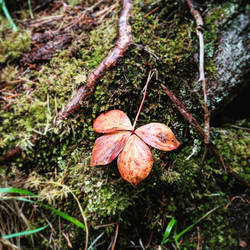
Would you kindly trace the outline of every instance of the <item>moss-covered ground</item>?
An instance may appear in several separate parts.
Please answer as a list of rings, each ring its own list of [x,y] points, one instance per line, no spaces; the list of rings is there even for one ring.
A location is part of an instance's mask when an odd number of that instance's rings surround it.
[[[32,31],[19,24],[19,32],[13,33],[4,18],[0,16],[0,142],[0,153],[4,154],[13,147],[19,146],[23,149],[20,156],[5,163],[1,173],[1,186],[14,186],[28,189],[39,194],[42,200],[67,213],[81,220],[80,212],[77,204],[68,190],[72,190],[79,200],[85,212],[89,227],[89,242],[93,242],[101,233],[106,232],[99,241],[103,244],[95,249],[107,249],[115,232],[115,226],[107,226],[111,223],[119,223],[118,249],[149,244],[149,249],[160,246],[163,234],[172,216],[177,219],[177,232],[182,231],[212,209],[217,208],[212,213],[184,235],[180,242],[182,249],[195,249],[198,243],[197,237],[198,231],[203,249],[236,249],[242,241],[249,245],[248,223],[249,205],[246,201],[247,190],[227,173],[210,153],[202,165],[201,160],[204,148],[203,142],[175,108],[162,89],[160,84],[165,84],[174,92],[201,123],[203,118],[202,97],[198,91],[193,91],[198,77],[197,64],[193,56],[198,50],[194,22],[186,7],[178,1],[170,0],[153,1],[149,0],[141,1],[135,0],[131,21],[133,33],[133,44],[116,66],[106,73],[97,86],[93,94],[85,99],[79,112],[58,124],[55,117],[76,90],[84,83],[88,75],[102,60],[113,46],[118,36],[117,24],[120,8],[118,2],[105,3],[93,10],[91,20],[96,23],[93,29],[87,31],[72,33],[73,41],[66,49],[58,50],[51,60],[33,65],[23,64],[21,58],[32,49]],[[149,176],[135,188],[121,178],[115,161],[107,166],[89,168],[89,160],[95,139],[99,136],[92,129],[93,120],[101,113],[113,109],[123,110],[133,121],[140,103],[144,86],[150,69],[155,69],[157,73],[150,83],[146,100],[137,126],[155,121],[168,124],[182,143],[179,149],[168,153],[153,150],[154,166]],[[211,129],[212,139],[218,147],[226,163],[236,172],[249,181],[250,177],[249,158],[249,129],[233,127],[229,125]],[[71,224],[41,209],[41,214],[34,216],[31,208],[25,213],[33,226],[37,226],[48,220],[54,227],[53,237],[49,229],[34,237],[41,248],[55,248],[58,243],[62,249],[67,249],[68,243],[62,232],[68,235],[74,249],[83,249],[85,236],[83,232]],[[205,36],[206,50],[206,71],[213,76],[216,72],[213,62],[213,55],[218,39],[217,34],[221,19],[231,18],[233,14],[232,6],[238,7],[236,1],[213,1],[203,6],[206,26]],[[65,16],[68,11],[78,7],[80,1],[69,1],[69,6],[61,5],[53,12],[53,16]],[[23,249],[32,249],[32,240],[28,237],[22,241]],[[112,8],[111,12],[102,17],[101,8]],[[12,13],[18,23],[21,11]],[[38,11],[33,13],[38,20],[43,12]],[[59,19],[52,28],[59,29],[61,24]],[[82,6],[91,6],[93,2],[89,1]],[[174,246],[170,243],[165,245],[168,249]],[[65,188],[56,184],[64,184]]]

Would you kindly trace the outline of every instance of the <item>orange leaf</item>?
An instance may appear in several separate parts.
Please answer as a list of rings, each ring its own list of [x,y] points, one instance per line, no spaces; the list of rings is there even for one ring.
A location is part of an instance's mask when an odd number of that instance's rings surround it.
[[[123,111],[119,110],[111,110],[98,116],[94,122],[93,127],[94,131],[96,132],[103,133],[107,133],[122,130],[132,130],[132,126],[130,121],[126,114]]]
[[[151,151],[147,145],[138,137],[135,135],[131,135],[128,140],[123,150],[120,154],[118,158],[118,168],[121,175],[124,179],[133,185],[136,186],[137,184],[148,176],[152,168],[153,164],[153,159]]]
[[[149,123],[136,129],[135,134],[139,136],[144,142],[153,147],[164,151],[169,151],[177,148],[180,144],[180,143],[176,138],[170,128],[165,125],[161,123]]]
[[[113,133],[106,134],[98,138],[95,142],[90,162],[90,166],[101,165],[105,165],[111,162],[115,158],[116,158],[123,148],[132,132],[115,132]]]

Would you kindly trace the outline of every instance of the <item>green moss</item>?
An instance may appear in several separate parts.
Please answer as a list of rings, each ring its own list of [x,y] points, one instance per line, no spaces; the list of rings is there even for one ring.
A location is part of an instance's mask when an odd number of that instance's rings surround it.
[[[13,62],[14,61],[20,58],[23,53],[29,50],[31,43],[31,33],[28,31],[22,30],[20,30],[16,32],[6,33],[7,32],[0,33],[0,64]]]
[[[250,157],[249,147],[250,145],[250,140],[248,132],[241,129],[217,129],[216,132],[217,136],[215,140],[219,150],[222,152],[222,155],[226,163],[236,172],[241,175],[248,181],[250,181],[250,174],[248,166],[248,160]]]
[[[178,230],[182,230],[213,208],[219,205],[220,208],[200,224],[203,239],[211,250],[215,248],[225,249],[228,245],[235,246],[236,232],[229,220],[231,214],[223,209],[231,199],[233,193],[229,190],[236,183],[226,175],[214,158],[209,155],[203,166],[201,166],[203,143],[193,129],[187,127],[184,120],[176,111],[160,87],[162,83],[168,85],[185,100],[185,104],[189,110],[195,110],[199,114],[197,105],[185,97],[193,94],[192,80],[197,71],[192,59],[197,47],[195,28],[191,18],[183,18],[183,13],[179,12],[176,1],[157,1],[158,10],[151,15],[145,16],[155,7],[152,1],[141,1],[137,0],[133,12],[132,24],[133,32],[133,41],[144,46],[147,51],[142,50],[133,44],[116,66],[108,71],[98,84],[93,95],[83,101],[81,110],[75,115],[56,125],[54,123],[56,115],[80,85],[84,84],[88,75],[102,60],[113,46],[117,38],[117,26],[118,10],[109,18],[96,27],[93,32],[76,35],[81,48],[73,57],[70,48],[56,54],[47,65],[43,65],[39,71],[32,70],[24,76],[25,80],[20,87],[20,95],[13,99],[10,110],[1,109],[0,144],[3,148],[19,145],[24,149],[22,156],[12,165],[28,172],[34,171],[26,185],[40,194],[42,198],[71,215],[82,219],[77,205],[67,191],[50,184],[51,180],[64,184],[74,191],[85,211],[90,227],[92,240],[101,232],[94,230],[94,226],[104,223],[119,222],[119,248],[123,248],[130,241],[138,242],[140,237],[144,243],[149,239],[150,233],[154,230],[152,245],[159,245],[170,217],[174,216],[178,221]],[[137,126],[155,121],[168,124],[183,143],[178,150],[163,153],[157,150],[153,150],[154,160],[154,168],[148,177],[135,189],[121,178],[115,161],[107,166],[90,168],[89,160],[94,141],[99,135],[94,132],[92,127],[93,119],[103,112],[112,109],[122,109],[133,120],[140,104],[143,89],[150,69],[156,69],[158,78],[153,78],[149,85],[147,97]],[[247,164],[249,156],[246,150],[249,142],[244,131],[226,130],[227,131],[214,130],[214,139],[226,160],[236,171],[244,176],[249,175]],[[1,71],[1,77],[12,87],[19,70],[14,64]],[[191,231],[184,237],[183,247],[192,248],[196,247],[196,231]],[[216,23],[210,34],[206,33],[206,39],[211,39],[211,48],[215,46],[217,21],[211,17],[207,25]],[[81,233],[64,222],[63,229],[70,229],[73,235],[72,242],[77,243]],[[34,136],[38,137],[34,146],[31,142]],[[57,224],[57,220],[52,217],[51,221]],[[109,231],[107,237],[113,232]]]
[[[18,82],[17,78],[18,74],[18,67],[16,67],[12,65],[9,65],[5,67],[0,71],[0,79],[2,82],[9,83],[10,86],[7,87],[10,88]]]
[[[79,0],[68,0],[67,3],[68,1],[69,5],[74,6],[79,4],[82,2]]]

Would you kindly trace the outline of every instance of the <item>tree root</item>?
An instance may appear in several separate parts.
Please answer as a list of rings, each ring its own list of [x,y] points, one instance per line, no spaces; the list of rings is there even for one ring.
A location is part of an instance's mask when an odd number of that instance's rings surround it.
[[[188,111],[182,102],[175,96],[173,92],[166,87],[167,86],[162,85],[162,87],[168,96],[171,100],[176,106],[179,111],[184,117],[196,130],[200,136],[204,139],[206,135],[205,131],[202,128],[198,122]],[[250,183],[249,183],[242,177],[233,171],[229,166],[225,164],[224,160],[216,146],[216,145],[210,141],[207,145],[208,149],[212,152],[217,159],[228,173],[236,179],[242,184],[247,187],[250,188]]]

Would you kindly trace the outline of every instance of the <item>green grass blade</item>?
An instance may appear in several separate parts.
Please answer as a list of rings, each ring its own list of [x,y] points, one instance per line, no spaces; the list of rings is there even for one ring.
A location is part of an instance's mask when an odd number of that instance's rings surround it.
[[[17,188],[8,187],[6,188],[0,188],[0,193],[17,193],[22,195],[26,195],[30,196],[37,197],[37,195],[27,190],[25,190]]]
[[[50,210],[62,218],[67,220],[68,221],[85,230],[86,230],[86,228],[83,223],[82,223],[78,220],[77,219],[70,216],[48,205],[35,201],[31,201],[27,199],[20,197],[14,197],[15,200],[16,199],[28,202],[34,202],[37,204]],[[7,187],[9,188],[0,188],[0,193],[16,193],[24,195],[26,195],[34,197],[38,197],[37,195],[27,190],[25,190],[17,188]],[[8,197],[4,198],[2,199],[8,199]],[[14,198],[13,197],[9,197],[12,198]]]
[[[180,248],[177,237],[177,226],[175,226],[173,236],[174,240],[178,250],[180,249]]]
[[[35,203],[33,202],[35,201],[31,200],[25,198],[19,197],[4,197],[6,198],[1,198],[0,201],[9,200],[17,200],[26,202]]]
[[[83,223],[82,223],[78,220],[58,210],[48,205],[40,203],[37,203],[40,205],[52,211],[56,214],[60,216],[60,217],[65,219],[79,227],[85,230],[86,230],[86,229]]]
[[[178,241],[182,236],[184,234],[191,229],[202,220],[207,217],[207,216],[213,212],[220,207],[218,206],[214,208],[208,212],[200,218],[197,220],[191,225],[186,228],[176,236],[176,240]]]
[[[8,19],[13,30],[13,31],[17,31],[18,29],[9,13],[8,9],[7,8],[4,0],[2,0],[1,5],[1,7],[7,19]]]
[[[31,1],[32,0],[28,0],[28,5],[30,17],[33,19],[34,18],[32,10]]]
[[[163,238],[161,244],[163,244],[167,243],[169,239],[168,238],[176,222],[177,222],[175,218],[172,218],[168,224],[168,225],[164,233]]]
[[[7,235],[3,235],[2,238],[3,239],[8,239],[10,238],[24,236],[34,234],[39,232],[47,228],[49,226],[47,225],[33,230],[29,230],[21,232],[11,234]]]

